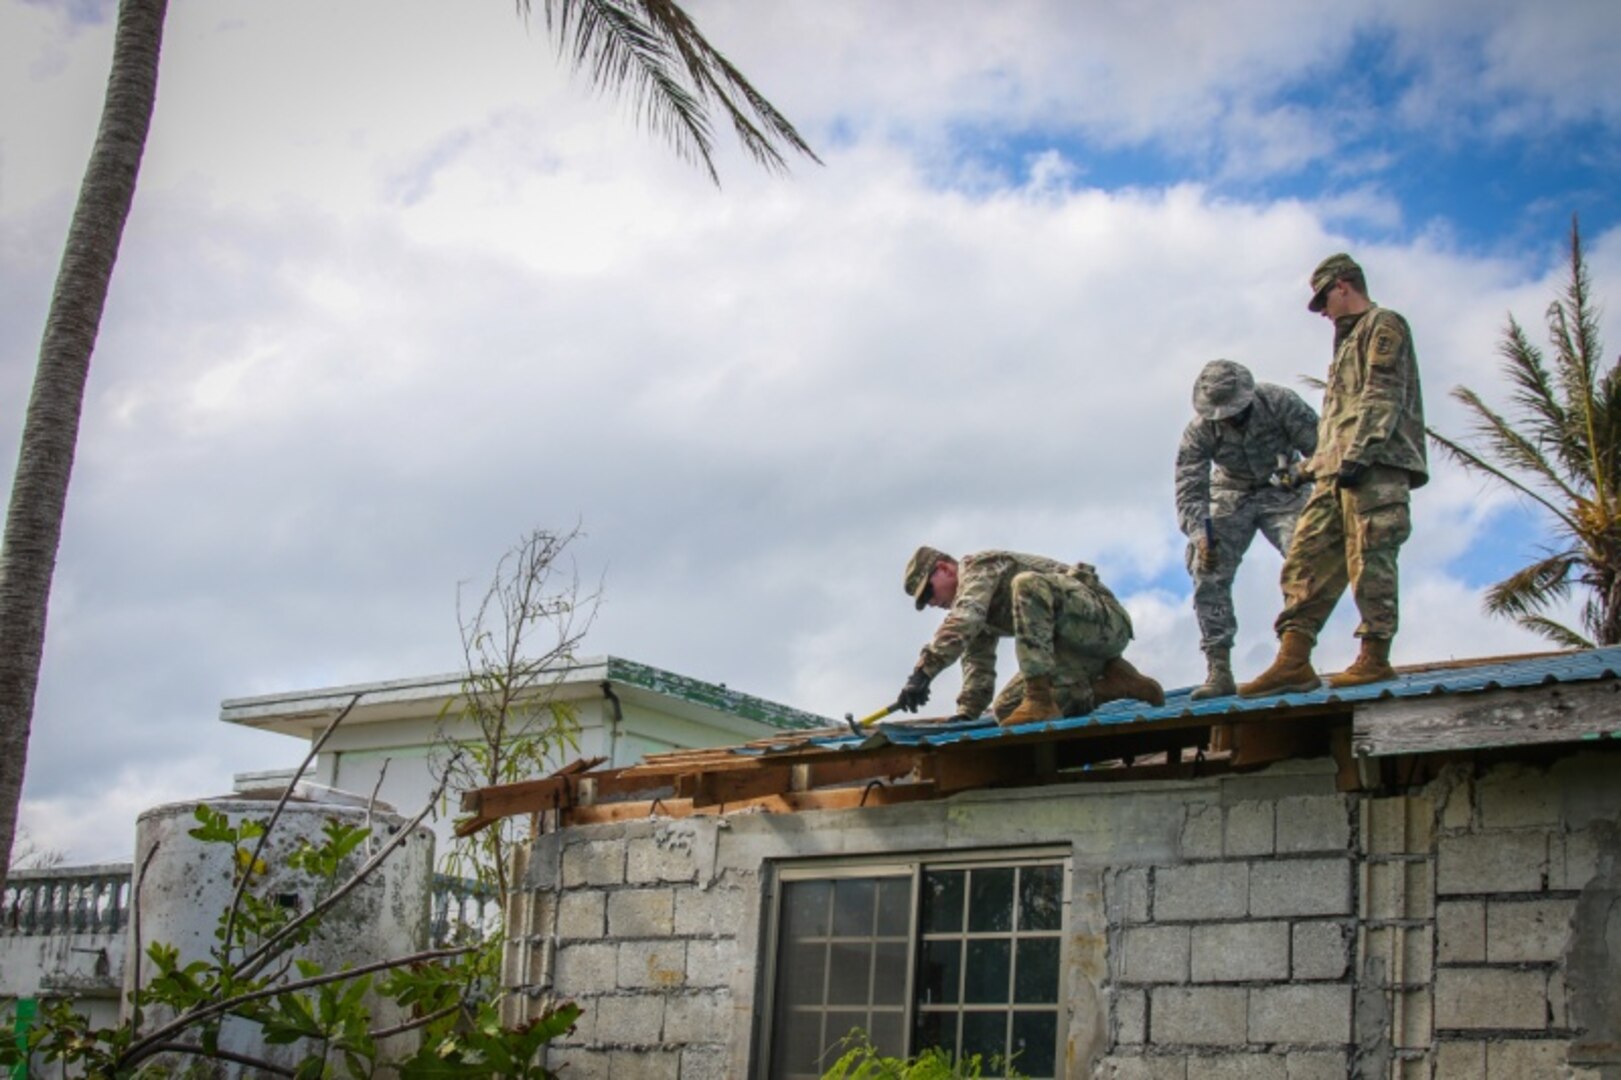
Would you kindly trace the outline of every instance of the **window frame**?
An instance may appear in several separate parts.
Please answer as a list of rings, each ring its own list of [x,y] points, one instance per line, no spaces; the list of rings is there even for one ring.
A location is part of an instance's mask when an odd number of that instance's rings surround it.
[[[757,1010],[750,1076],[768,1080],[773,1050],[779,953],[782,943],[784,885],[795,882],[881,877],[907,878],[911,892],[907,921],[907,968],[903,1020],[908,1055],[918,1051],[911,1045],[918,1014],[916,982],[924,935],[920,924],[922,878],[925,870],[972,870],[1059,864],[1061,883],[1057,1001],[1057,1062],[1062,1062],[1062,1047],[1066,1045],[1069,1012],[1064,992],[1069,946],[1074,869],[1072,845],[999,846],[994,848],[769,860],[764,868],[762,946],[757,981]]]

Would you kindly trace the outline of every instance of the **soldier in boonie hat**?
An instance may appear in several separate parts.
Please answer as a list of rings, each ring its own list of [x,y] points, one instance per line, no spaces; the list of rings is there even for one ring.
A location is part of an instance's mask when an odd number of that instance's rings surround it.
[[[1193,390],[1193,405],[1197,414],[1207,420],[1226,420],[1236,416],[1250,406],[1254,399],[1255,383],[1251,372],[1242,365],[1226,359],[1218,359],[1206,365],[1196,380]]]
[[[1314,294],[1307,308],[1314,313],[1321,313],[1326,303],[1326,292],[1339,281],[1350,278],[1358,282],[1364,281],[1362,268],[1347,253],[1336,253],[1323,260],[1311,274],[1310,284]],[[1365,287],[1359,287],[1359,291],[1365,292]]]
[[[931,589],[930,583],[933,572],[938,563],[943,559],[950,561],[948,556],[937,549],[925,545],[919,547],[909,561],[905,570],[904,587],[906,593],[914,599],[917,610],[922,610],[929,602]]]

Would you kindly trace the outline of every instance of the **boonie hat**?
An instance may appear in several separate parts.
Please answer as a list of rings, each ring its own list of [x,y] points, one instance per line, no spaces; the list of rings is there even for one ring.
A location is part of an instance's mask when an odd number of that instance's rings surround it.
[[[1308,305],[1310,312],[1321,313],[1326,303],[1325,292],[1336,282],[1350,274],[1361,274],[1361,267],[1347,253],[1337,253],[1323,260],[1312,273],[1310,283],[1314,295]]]
[[[917,609],[922,610],[926,605],[930,588],[930,577],[939,560],[949,558],[944,553],[932,547],[925,545],[919,547],[908,562],[904,578],[904,588],[907,594],[913,598]]]
[[[1237,415],[1250,405],[1255,397],[1253,376],[1247,368],[1236,362],[1224,359],[1218,359],[1207,364],[1196,379],[1192,396],[1194,409],[1199,416],[1208,420],[1224,420]]]

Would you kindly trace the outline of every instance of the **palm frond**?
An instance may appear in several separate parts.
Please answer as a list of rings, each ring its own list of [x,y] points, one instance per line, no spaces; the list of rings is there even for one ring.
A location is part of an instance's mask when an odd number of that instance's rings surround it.
[[[735,67],[706,40],[694,22],[674,0],[542,0],[547,28],[556,38],[560,54],[568,55],[576,69],[585,70],[598,90],[616,91],[629,87],[637,116],[649,128],[669,140],[679,156],[702,166],[714,183],[719,183],[709,109],[712,104],[725,112],[744,147],[757,162],[776,172],[788,168],[781,146],[821,162],[795,128]],[[529,16],[533,0],[515,0],[520,15]]]
[[[1568,597],[1571,587],[1570,573],[1582,563],[1577,553],[1567,551],[1553,554],[1518,570],[1486,591],[1484,606],[1488,614],[1521,617],[1540,611],[1550,604]]]
[[[1562,648],[1577,650],[1594,648],[1594,643],[1577,632],[1557,622],[1542,616],[1525,616],[1515,620],[1519,625],[1553,642]]]
[[[1506,419],[1492,410],[1471,390],[1460,386],[1453,389],[1452,396],[1474,412],[1476,433],[1487,441],[1486,451],[1501,464],[1492,464],[1483,456],[1429,428],[1429,435],[1455,460],[1469,468],[1486,473],[1526,494],[1546,507],[1574,531],[1580,528],[1571,509],[1585,500],[1585,494],[1570,487],[1538,447],[1514,429]],[[1529,474],[1553,490],[1566,505],[1558,506],[1525,483],[1510,476],[1509,470],[1516,470]]]
[[[1533,440],[1546,452],[1551,451],[1558,455],[1568,471],[1575,471],[1563,452],[1570,428],[1569,418],[1559,398],[1540,350],[1528,340],[1522,326],[1510,315],[1498,352],[1502,361],[1500,369],[1513,385],[1510,401],[1517,411],[1524,415]]]

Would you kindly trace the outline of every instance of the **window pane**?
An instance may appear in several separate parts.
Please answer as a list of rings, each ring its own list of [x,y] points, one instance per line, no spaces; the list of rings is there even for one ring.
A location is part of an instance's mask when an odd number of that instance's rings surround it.
[[[787,882],[784,887],[783,912],[783,936],[789,939],[797,939],[809,936],[825,936],[828,932],[828,915],[833,883],[826,881]]]
[[[918,1000],[925,1004],[952,1004],[958,1001],[962,943],[959,938],[941,941],[928,941],[924,943],[919,969]]]
[[[1057,937],[1018,940],[1014,1001],[1020,1003],[1057,1003],[1059,941]]]
[[[884,1056],[905,1057],[904,1033],[905,1015],[901,1009],[887,1012],[875,1012],[872,1016],[870,1036],[874,1047]]]
[[[877,935],[882,936],[905,936],[910,930],[911,878],[881,878],[878,885]]]
[[[971,872],[969,903],[969,931],[974,932],[1004,932],[1011,929],[1014,874],[1014,868],[977,869]]]
[[[964,1061],[976,1053],[982,1056],[985,1072],[991,1075],[1000,1075],[990,1067],[992,1056],[1006,1061],[1007,1028],[1008,1015],[1005,1011],[989,1012],[969,1012],[962,1015],[962,1054]]]
[[[835,884],[833,902],[833,933],[837,936],[857,936],[866,937],[872,935],[874,927],[875,882],[871,878],[838,880]]]
[[[866,1033],[869,1025],[868,1014],[864,1011],[841,1011],[828,1011],[826,1025],[826,1045],[819,1060],[820,1067],[819,1072],[824,1071],[849,1047],[840,1043],[855,1031]]]
[[[927,1048],[938,1047],[955,1056],[957,1040],[957,1023],[958,1015],[954,1012],[921,1012],[917,1014],[916,1035],[914,1042],[914,1055]]]
[[[1061,930],[1062,906],[1062,872],[1059,866],[1026,867],[1020,871],[1019,931]]]
[[[1006,939],[970,940],[967,944],[966,976],[964,998],[966,1003],[1005,1003],[1009,1000],[1010,942]]]
[[[966,872],[955,870],[929,870],[923,877],[922,917],[921,921],[924,932],[960,932],[963,925],[963,889]]]
[[[807,1075],[819,1077],[824,1070],[820,1063],[820,1024],[821,1016],[819,1012],[797,1011],[784,1018],[780,1013],[774,1037],[773,1076]]]
[[[828,1000],[830,1004],[856,1004],[865,1005],[870,1001],[869,994],[871,963],[871,945],[866,942],[851,942],[835,941],[831,946]]]
[[[909,966],[909,950],[907,942],[901,941],[880,943],[876,947],[874,974],[874,987],[872,1001],[876,1004],[905,1005],[906,982]]]
[[[826,967],[826,946],[819,942],[805,944],[790,944],[784,950],[777,977],[779,998],[789,1004],[822,1004],[824,999],[824,978]]]
[[[1013,1022],[1013,1049],[1017,1055],[1012,1063],[1017,1072],[1029,1077],[1053,1077],[1055,1069],[1057,1021],[1055,1011],[1015,1012]]]

